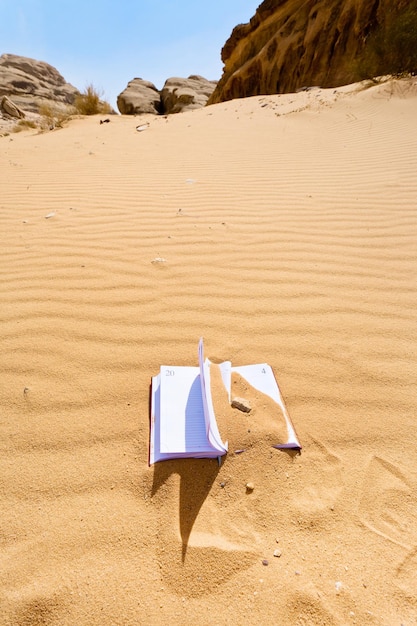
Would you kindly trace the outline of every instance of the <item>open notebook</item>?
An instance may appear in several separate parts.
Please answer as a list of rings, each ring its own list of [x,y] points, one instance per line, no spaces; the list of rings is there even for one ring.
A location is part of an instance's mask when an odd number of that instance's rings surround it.
[[[170,459],[191,457],[200,458],[218,458],[227,453],[227,443],[223,442],[219,432],[214,411],[210,387],[210,360],[204,359],[203,348],[203,340],[200,339],[198,350],[199,360],[199,367],[175,366],[161,366],[160,373],[152,378],[151,389],[150,443],[149,464]],[[268,364],[262,364],[234,367],[227,361],[219,365],[223,381],[230,398],[231,378],[233,372],[237,372],[253,387],[268,396],[278,404],[285,419],[287,430],[287,442],[278,443],[273,447],[301,449],[300,445],[284,403],[272,369]]]

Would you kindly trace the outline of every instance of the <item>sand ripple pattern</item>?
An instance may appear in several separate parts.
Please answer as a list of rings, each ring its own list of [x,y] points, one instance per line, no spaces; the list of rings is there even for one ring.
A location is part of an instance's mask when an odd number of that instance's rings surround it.
[[[352,611],[360,624],[410,623],[416,617],[415,590],[416,537],[410,502],[415,502],[417,482],[414,447],[416,358],[417,134],[414,90],[381,85],[358,93],[345,89],[297,94],[292,100],[269,96],[230,102],[166,119],[152,117],[147,132],[136,133],[136,119],[117,117],[100,126],[98,118],[76,120],[62,130],[43,135],[23,134],[0,138],[0,222],[2,250],[0,293],[1,343],[0,427],[1,541],[2,560],[0,600],[5,608],[5,624],[79,624],[120,623],[181,623],[208,624],[207,615],[215,615],[218,624],[230,624],[230,601],[256,624],[273,623],[279,610],[287,624],[346,624]],[[202,461],[199,481],[177,464],[147,469],[149,379],[163,363],[194,364],[199,336],[204,336],[208,354],[238,363],[267,362],[273,365],[305,451],[298,459],[259,445],[241,457],[231,455],[219,471]],[[254,497],[248,498],[242,485],[249,479],[255,481]],[[277,537],[283,557],[273,558]],[[368,591],[370,577],[378,590]]]

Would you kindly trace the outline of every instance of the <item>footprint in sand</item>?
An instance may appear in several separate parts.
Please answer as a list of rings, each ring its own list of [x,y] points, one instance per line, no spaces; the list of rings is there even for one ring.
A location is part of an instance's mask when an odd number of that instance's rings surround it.
[[[398,568],[397,570],[396,581],[397,585],[407,594],[415,598],[417,595],[417,548],[414,548],[407,556]]]
[[[417,543],[417,502],[416,491],[412,489],[411,484],[397,466],[382,458],[373,457],[369,463],[363,485],[363,495],[360,502],[359,511],[360,518],[366,527],[390,541],[409,549]]]
[[[30,624],[34,626],[44,624],[62,623],[61,620],[66,611],[65,601],[57,594],[51,596],[45,591],[45,595],[32,594],[28,588],[27,593],[23,592],[22,596],[15,603],[15,621],[13,623],[21,625]]]
[[[306,448],[306,452],[303,455],[303,484],[299,492],[294,497],[294,503],[304,514],[308,513],[312,514],[319,513],[333,506],[340,494],[343,488],[342,467],[342,463],[339,457],[332,453],[319,441],[313,439],[313,443]]]
[[[335,626],[341,623],[322,599],[318,597],[317,591],[311,584],[310,589],[301,591],[290,592],[282,608],[279,623],[284,624],[294,624],[297,626],[321,626],[325,624],[331,626]]]

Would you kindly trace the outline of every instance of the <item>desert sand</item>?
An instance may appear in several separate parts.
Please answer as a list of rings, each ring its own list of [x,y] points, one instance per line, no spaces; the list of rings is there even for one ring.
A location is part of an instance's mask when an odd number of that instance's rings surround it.
[[[112,116],[106,125],[97,117],[72,120],[61,130],[40,134],[32,130],[0,138],[0,215],[2,252],[0,294],[1,384],[0,623],[4,626],[48,625],[65,626],[189,624],[380,625],[417,624],[417,490],[416,420],[417,79],[403,80],[232,101],[167,118]],[[238,365],[267,362],[272,366],[303,449],[300,454],[273,449],[267,419],[253,426],[257,435],[240,455],[237,432],[221,433],[231,444],[220,468],[216,460],[185,459],[148,465],[150,379],[162,364],[197,365],[197,343],[204,336],[206,356]],[[135,128],[149,121],[145,132]]]

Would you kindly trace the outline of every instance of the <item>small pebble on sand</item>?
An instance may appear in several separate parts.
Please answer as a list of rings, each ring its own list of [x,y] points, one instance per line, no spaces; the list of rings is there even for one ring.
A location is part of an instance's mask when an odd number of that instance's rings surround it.
[[[235,408],[243,412],[248,413],[250,412],[252,408],[250,402],[247,400],[243,398],[239,397],[234,397],[232,400],[231,404],[232,408]]]

